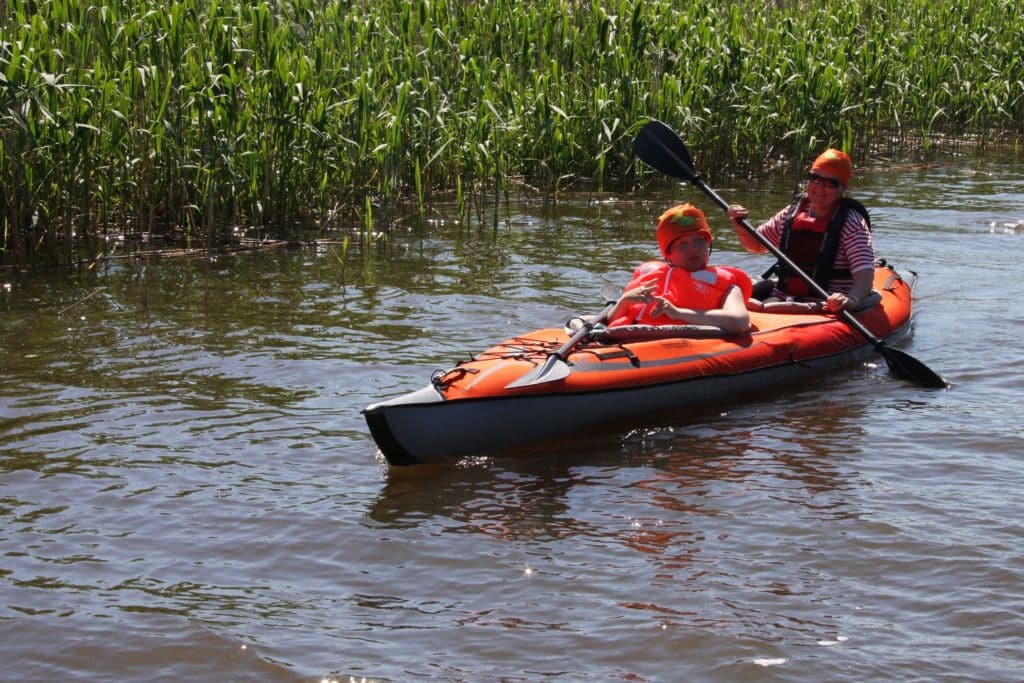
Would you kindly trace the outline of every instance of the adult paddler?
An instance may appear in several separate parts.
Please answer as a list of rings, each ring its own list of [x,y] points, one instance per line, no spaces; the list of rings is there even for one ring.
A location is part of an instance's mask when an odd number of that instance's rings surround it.
[[[836,149],[828,149],[815,159],[808,174],[805,190],[788,206],[757,228],[759,234],[782,251],[800,269],[811,276],[830,296],[822,302],[801,278],[780,263],[773,269],[775,277],[757,282],[749,308],[756,309],[818,312],[822,311],[859,310],[875,305],[880,298],[872,289],[875,259],[867,212],[858,201],[844,197],[852,176],[852,161],[846,153]],[[751,253],[764,253],[769,250],[744,229],[740,222],[748,216],[748,210],[740,205],[730,205],[728,212],[741,244]],[[785,302],[785,306],[773,302]]]

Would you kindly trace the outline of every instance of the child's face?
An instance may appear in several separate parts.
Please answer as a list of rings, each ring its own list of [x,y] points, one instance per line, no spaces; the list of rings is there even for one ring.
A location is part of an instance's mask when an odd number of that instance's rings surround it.
[[[710,244],[702,235],[695,233],[690,235],[685,235],[678,238],[671,244],[668,253],[668,260],[672,265],[694,271],[703,269],[707,264],[710,252]]]

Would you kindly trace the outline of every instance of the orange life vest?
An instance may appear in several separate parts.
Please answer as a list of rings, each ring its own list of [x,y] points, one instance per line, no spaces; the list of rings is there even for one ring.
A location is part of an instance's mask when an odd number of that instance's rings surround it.
[[[857,200],[843,196],[829,220],[810,217],[806,212],[806,194],[802,193],[795,196],[787,211],[778,246],[797,267],[812,277],[825,290],[833,278],[848,278],[853,277],[848,269],[836,269],[834,263],[840,247],[842,234],[849,211],[853,210],[861,213],[870,231],[871,223],[867,209]],[[792,296],[804,296],[810,293],[810,287],[783,264],[777,262],[763,277],[778,273],[777,289]]]
[[[684,268],[674,267],[664,261],[652,261],[643,264],[637,268],[626,290],[652,283],[656,284],[655,295],[664,297],[678,307],[700,310],[720,309],[733,286],[740,287],[745,301],[750,296],[752,287],[749,276],[740,269],[723,266],[711,266],[699,271],[689,271]],[[625,313],[609,323],[609,327],[620,325],[640,324],[649,325],[678,324],[679,321],[664,314],[656,316],[650,315],[654,305],[637,302],[628,308]]]

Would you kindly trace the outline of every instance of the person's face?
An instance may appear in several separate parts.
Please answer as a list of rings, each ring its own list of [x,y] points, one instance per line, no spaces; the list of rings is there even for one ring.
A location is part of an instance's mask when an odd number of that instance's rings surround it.
[[[822,215],[834,209],[845,189],[840,180],[826,173],[812,172],[808,177],[806,188],[806,193],[812,209],[817,214]]]
[[[701,235],[697,233],[680,236],[669,246],[668,259],[672,265],[694,271],[703,269],[708,263],[710,252],[710,243]]]

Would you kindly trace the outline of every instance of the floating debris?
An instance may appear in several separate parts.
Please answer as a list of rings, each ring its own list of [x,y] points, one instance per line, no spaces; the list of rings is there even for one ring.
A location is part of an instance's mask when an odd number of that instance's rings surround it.
[[[833,640],[821,640],[817,641],[817,645],[827,646],[831,646],[845,642],[849,639],[844,636],[838,636]]]
[[[1024,234],[1024,220],[1020,220],[1015,222],[996,222],[994,221],[989,224],[990,232],[994,234]]]
[[[785,658],[759,658],[753,660],[755,664],[766,667],[771,666],[775,666],[783,664],[787,661]]]

